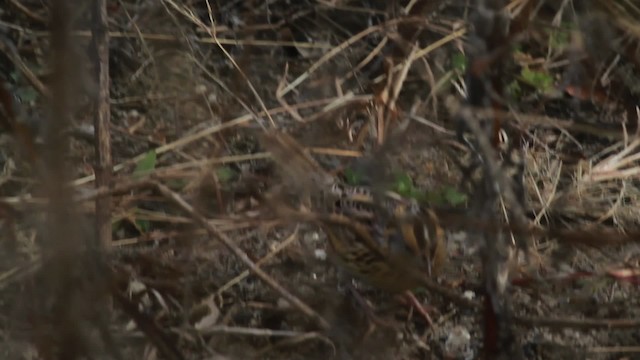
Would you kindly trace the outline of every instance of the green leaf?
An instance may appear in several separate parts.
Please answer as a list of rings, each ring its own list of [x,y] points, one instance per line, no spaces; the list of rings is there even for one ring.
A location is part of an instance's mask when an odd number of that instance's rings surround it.
[[[363,178],[362,174],[359,173],[351,169],[346,169],[344,170],[344,174],[345,182],[349,185],[353,185],[351,186],[360,185],[361,183]]]
[[[235,174],[234,170],[227,166],[223,166],[216,169],[216,174],[220,183],[227,183],[233,179],[235,175]]]
[[[137,164],[136,168],[133,173],[133,177],[142,177],[150,172],[155,169],[156,164],[157,160],[157,156],[155,150],[151,150],[145,154],[144,158],[140,160]]]
[[[456,70],[460,72],[465,72],[467,67],[467,59],[465,55],[461,53],[455,53],[452,57],[451,61],[453,69],[454,70]]]
[[[513,80],[506,88],[507,94],[511,97],[515,99],[520,99],[522,96],[522,90],[518,82],[519,81]]]
[[[570,38],[570,32],[564,29],[559,29],[551,31],[549,38],[549,46],[553,49],[558,49],[560,50],[565,48],[568,46]]]
[[[437,206],[446,206],[444,205],[457,206],[463,204],[467,201],[467,195],[458,191],[452,187],[447,187],[435,191],[431,191],[424,194],[424,199],[426,203]]]
[[[534,87],[541,92],[546,92],[551,90],[553,83],[553,79],[550,74],[545,72],[532,70],[526,67],[522,69],[521,74],[522,81]]]
[[[145,220],[137,219],[135,221],[136,228],[143,234],[148,232],[151,226],[151,224],[149,220]]]
[[[402,174],[398,174],[396,177],[396,180],[392,189],[400,195],[406,197],[410,197],[414,196],[417,191],[410,176],[406,173]]]
[[[448,187],[444,189],[443,194],[446,201],[448,203],[453,206],[461,205],[467,201],[467,197],[466,194],[462,193],[451,187]]]

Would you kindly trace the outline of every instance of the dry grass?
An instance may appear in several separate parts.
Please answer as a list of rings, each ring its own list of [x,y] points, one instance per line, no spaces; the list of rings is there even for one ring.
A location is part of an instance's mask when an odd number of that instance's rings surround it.
[[[114,170],[113,188],[95,188],[90,96],[96,87],[88,77],[90,61],[81,57],[90,37],[82,8],[71,38],[79,65],[67,159],[72,225],[82,239],[91,239],[96,197],[112,198],[113,243],[95,259],[81,245],[69,254],[68,282],[80,294],[90,293],[94,281],[105,285],[105,298],[69,297],[47,275],[52,272],[46,222],[51,196],[37,167],[25,161],[22,137],[15,133],[1,141],[0,208],[3,236],[0,260],[0,352],[6,359],[54,359],[72,348],[103,358],[291,359],[306,358],[436,359],[453,350],[453,341],[469,333],[467,352],[473,357],[481,355],[483,323],[478,308],[483,295],[482,262],[474,233],[487,230],[464,211],[477,195],[465,180],[477,181],[486,174],[464,174],[459,165],[479,156],[457,137],[456,108],[472,90],[467,81],[473,62],[463,68],[458,62],[472,58],[468,46],[475,31],[468,26],[469,9],[463,1],[397,1],[237,2],[164,0],[153,2],[110,2],[111,124]],[[518,334],[527,358],[634,358],[640,317],[638,294],[640,250],[638,243],[640,149],[636,121],[637,90],[629,86],[639,75],[637,7],[629,1],[601,2],[573,17],[566,5],[545,4],[536,9],[525,36],[516,37],[502,56],[506,61],[501,109],[473,109],[473,115],[499,117],[512,143],[522,136],[526,219],[539,230],[527,233],[513,225],[513,238],[527,244],[528,254],[518,254],[509,265],[509,286]],[[257,140],[261,131],[274,128],[291,133],[330,172],[341,175],[354,168],[375,185],[393,185],[397,173],[410,176],[419,192],[428,194],[433,208],[456,219],[447,228],[450,259],[442,277],[430,289],[416,292],[419,300],[437,309],[434,328],[380,292],[358,283],[359,290],[381,316],[398,324],[394,329],[371,328],[360,303],[343,287],[349,280],[325,257],[326,237],[314,224],[276,216],[261,203],[265,191],[297,179],[282,179]],[[8,34],[2,36],[0,66],[10,93],[21,96],[19,120],[33,127],[36,153],[47,154],[38,133],[46,128],[50,90],[48,57],[51,35],[43,22],[49,14],[37,1],[0,1],[0,19]],[[86,331],[73,345],[62,341],[65,321],[77,320]],[[600,17],[615,19],[606,27],[607,45],[584,29]],[[536,83],[523,69],[533,70],[553,81],[548,88]],[[467,199],[455,208],[440,196],[445,190]],[[516,18],[528,1],[510,1],[506,8]],[[503,197],[505,214],[515,205]],[[61,305],[70,319],[58,319]]]

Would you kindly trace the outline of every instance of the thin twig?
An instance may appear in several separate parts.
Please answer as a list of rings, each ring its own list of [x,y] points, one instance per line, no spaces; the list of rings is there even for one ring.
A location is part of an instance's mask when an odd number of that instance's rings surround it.
[[[110,95],[109,87],[110,83],[109,72],[109,47],[107,5],[105,0],[97,0],[92,4],[93,18],[92,41],[91,46],[95,70],[95,76],[98,86],[95,102],[95,111],[94,116],[96,163],[95,169],[96,178],[95,187],[111,187],[112,165],[110,133]],[[97,197],[96,202],[96,224],[95,228],[97,239],[104,249],[109,249],[112,238],[111,213],[111,199],[107,197]]]
[[[299,229],[296,227],[294,231],[288,238],[281,242],[271,251],[265,256],[257,261],[255,265],[262,265],[268,261],[288,246],[294,241],[298,239],[297,233]],[[226,291],[230,288],[239,283],[244,279],[250,275],[250,271],[246,270],[240,274],[232,279],[222,286],[216,291],[216,294],[219,295]]]
[[[541,317],[515,316],[515,320],[517,324],[527,326],[547,327],[557,329],[570,328],[583,330],[600,329],[631,329],[640,328],[640,319],[636,318],[630,319],[591,319],[587,318],[581,319],[563,318]]]
[[[328,329],[330,325],[324,318],[282,286],[274,279],[257,266],[231,239],[207,221],[207,219],[199,213],[178,194],[174,192],[164,185],[156,182],[155,185],[159,192],[175,203],[186,212],[198,223],[206,229],[209,233],[220,241],[237,257],[255,274],[265,282],[265,283],[276,291],[292,305],[311,318],[320,326],[324,329]]]

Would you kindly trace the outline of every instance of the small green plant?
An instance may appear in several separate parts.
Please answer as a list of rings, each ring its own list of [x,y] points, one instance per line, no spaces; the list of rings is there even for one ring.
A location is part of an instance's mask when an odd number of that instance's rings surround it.
[[[138,230],[140,234],[144,234],[148,232],[150,230],[151,226],[150,220],[136,219],[134,224],[136,229]]]
[[[443,190],[443,195],[445,200],[449,205],[456,206],[461,205],[467,202],[467,195],[461,192],[460,192],[452,187],[445,187]]]
[[[519,82],[517,80],[513,80],[506,88],[506,91],[509,96],[514,99],[520,99],[522,96],[522,89],[520,86]]]
[[[467,195],[458,191],[452,187],[445,187],[438,190],[426,192],[416,187],[410,175],[406,173],[399,172],[395,174],[394,179],[390,189],[399,195],[405,198],[415,199],[420,203],[424,203],[439,206],[458,206],[464,204],[467,200]],[[347,169],[344,173],[345,181],[350,185],[362,185],[362,175],[352,169]]]
[[[393,186],[393,191],[406,198],[410,198],[414,199],[419,200],[423,197],[423,193],[418,190],[413,183],[413,181],[409,175],[405,173],[400,173],[395,175],[396,177]]]
[[[220,183],[225,184],[231,181],[236,175],[236,173],[231,167],[227,166],[221,166],[216,169],[216,175]]]
[[[406,174],[398,174],[394,186],[393,190],[403,197],[415,199],[422,203],[426,203],[439,206],[458,206],[464,204],[467,200],[466,194],[459,192],[455,188],[447,186],[439,190],[423,192],[415,186],[410,176]]]
[[[155,169],[157,161],[157,156],[155,150],[152,150],[147,152],[143,158],[138,162],[136,168],[133,173],[133,176],[137,178],[143,177]]]
[[[431,191],[425,194],[425,202],[432,205],[439,206],[458,206],[462,205],[467,202],[468,199],[466,194],[463,193],[450,186],[447,186],[443,188],[435,191]]]
[[[460,73],[464,73],[466,70],[468,61],[465,55],[461,53],[454,53],[451,59],[452,69]]]
[[[555,50],[561,50],[567,47],[569,43],[570,37],[570,33],[567,29],[558,28],[560,29],[555,29],[550,32],[549,37],[549,47]]]
[[[548,92],[552,90],[553,84],[553,77],[549,73],[541,71],[532,70],[527,67],[523,67],[520,75],[521,81],[533,87],[538,91],[544,93]]]
[[[361,185],[363,180],[363,175],[360,173],[352,169],[349,168],[344,170],[343,174],[345,182],[349,185],[355,186],[360,185]]]
[[[571,39],[571,35],[572,31],[579,31],[577,22],[567,21],[562,21],[560,25],[556,27],[552,27],[547,30],[548,36],[548,45],[550,49],[561,51],[567,48],[570,43]]]

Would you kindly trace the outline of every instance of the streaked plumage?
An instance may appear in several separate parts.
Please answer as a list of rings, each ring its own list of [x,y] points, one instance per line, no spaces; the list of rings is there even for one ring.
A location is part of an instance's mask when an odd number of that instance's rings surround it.
[[[420,285],[419,276],[435,275],[445,261],[444,234],[433,211],[420,207],[413,199],[405,199],[395,193],[387,192],[376,197],[369,187],[348,186],[328,174],[296,141],[284,133],[268,132],[263,137],[263,143],[284,172],[285,176],[298,182],[297,186],[304,186],[307,193],[312,195],[312,211],[317,214],[315,218],[321,225],[327,236],[335,260],[354,276],[359,277],[376,287],[393,293],[409,290]]]

